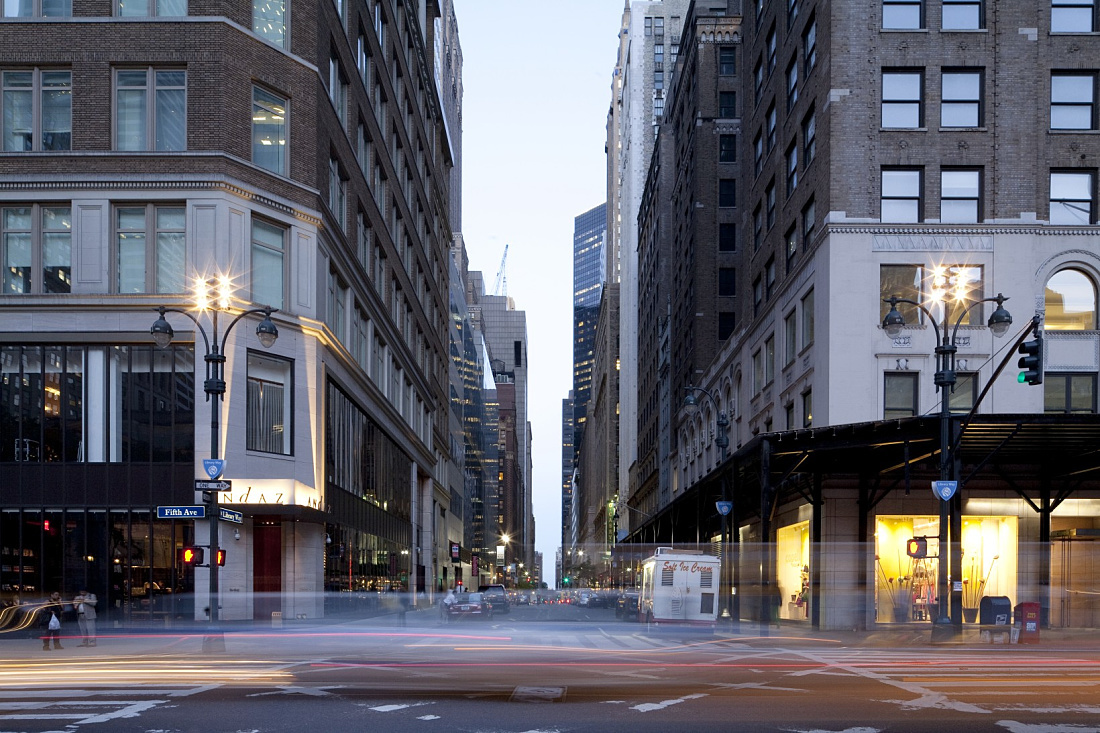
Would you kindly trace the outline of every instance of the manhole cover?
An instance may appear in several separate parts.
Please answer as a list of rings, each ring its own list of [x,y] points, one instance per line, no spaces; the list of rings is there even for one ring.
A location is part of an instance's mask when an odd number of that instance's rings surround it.
[[[527,686],[515,688],[511,697],[511,701],[518,702],[553,702],[562,700],[565,693],[565,688],[559,687],[538,687]]]

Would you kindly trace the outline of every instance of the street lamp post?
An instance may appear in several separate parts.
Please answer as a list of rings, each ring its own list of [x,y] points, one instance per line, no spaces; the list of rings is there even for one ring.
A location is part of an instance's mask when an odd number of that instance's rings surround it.
[[[932,302],[940,304],[942,321],[938,326],[935,316],[923,305],[916,301],[892,296],[882,300],[891,306],[883,321],[883,327],[890,338],[897,338],[906,322],[896,307],[898,303],[913,305],[927,316],[933,327],[936,338],[936,368],[934,382],[941,392],[940,417],[940,481],[954,481],[955,477],[950,397],[956,383],[956,359],[958,329],[972,309],[985,302],[997,302],[997,307],[989,317],[987,325],[995,337],[1003,337],[1012,322],[1012,317],[1002,305],[1008,298],[999,293],[996,297],[976,300],[970,303],[957,318],[949,336],[948,329],[949,322],[946,289],[935,289]],[[946,498],[940,494],[939,543],[939,567],[937,587],[938,613],[934,626],[946,631],[950,625],[961,626],[962,591],[949,585],[949,572],[961,567],[961,538],[957,536],[961,528],[961,512],[956,495],[953,490]],[[965,279],[956,284],[955,302],[966,302]],[[948,526],[949,520],[956,536],[953,543]],[[950,504],[954,498],[955,512]]]
[[[149,331],[159,348],[167,348],[175,333],[165,317],[166,312],[180,313],[194,322],[204,341],[206,370],[204,389],[208,401],[212,400],[210,454],[212,459],[219,459],[220,404],[226,390],[225,373],[226,354],[225,349],[231,331],[238,321],[250,314],[262,313],[265,317],[256,328],[257,337],[263,348],[271,348],[278,336],[278,330],[269,317],[278,310],[270,307],[248,308],[234,317],[219,340],[218,316],[220,312],[230,313],[232,306],[231,283],[227,277],[220,277],[216,283],[201,279],[196,283],[197,291],[196,307],[199,313],[209,311],[211,315],[212,337],[208,337],[207,332],[197,317],[187,310],[162,306],[155,308],[160,315]],[[218,524],[220,517],[218,492],[212,491],[209,503],[209,603],[211,624],[218,622]],[[211,299],[211,291],[216,287],[217,297]]]
[[[729,552],[732,537],[730,524],[732,511],[732,505],[725,463],[727,459],[729,442],[728,430],[730,423],[728,416],[720,407],[713,395],[706,389],[689,385],[684,387],[685,395],[684,406],[690,409],[698,407],[694,392],[700,392],[711,401],[718,413],[716,421],[717,431],[715,441],[720,450],[719,468],[720,472],[721,499],[717,507],[722,519],[720,602],[719,607],[720,617],[736,631],[739,626],[740,610],[735,588],[738,582],[739,569],[734,563],[740,564],[738,559]]]

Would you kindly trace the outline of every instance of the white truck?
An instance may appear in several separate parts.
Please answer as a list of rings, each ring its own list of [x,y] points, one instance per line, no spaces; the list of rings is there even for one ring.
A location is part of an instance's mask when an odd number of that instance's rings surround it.
[[[715,626],[718,613],[718,599],[721,562],[718,557],[695,551],[676,550],[670,547],[658,547],[654,555],[643,561],[638,611],[638,621],[659,625]]]

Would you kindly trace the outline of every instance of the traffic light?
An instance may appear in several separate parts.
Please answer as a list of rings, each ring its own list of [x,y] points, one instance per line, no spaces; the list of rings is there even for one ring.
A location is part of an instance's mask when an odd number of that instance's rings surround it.
[[[222,549],[218,549],[216,553],[217,561],[217,566],[224,566],[226,558],[226,550]]]
[[[1018,352],[1023,355],[1018,361],[1018,365],[1022,370],[1018,377],[1018,383],[1032,385],[1041,385],[1043,381],[1043,344],[1042,331],[1036,324],[1034,332],[1035,339],[1021,343]]]
[[[926,558],[928,553],[928,545],[926,537],[910,538],[907,543],[907,555],[914,558]]]
[[[178,549],[178,558],[181,565],[193,565],[195,566],[202,565],[204,560],[204,548],[190,546]]]

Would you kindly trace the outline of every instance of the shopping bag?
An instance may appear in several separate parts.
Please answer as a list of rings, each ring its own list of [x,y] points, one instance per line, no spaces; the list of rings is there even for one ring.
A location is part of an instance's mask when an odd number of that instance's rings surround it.
[[[49,621],[48,628],[51,631],[56,631],[60,630],[61,626],[60,622],[55,613],[51,613],[51,616]]]

